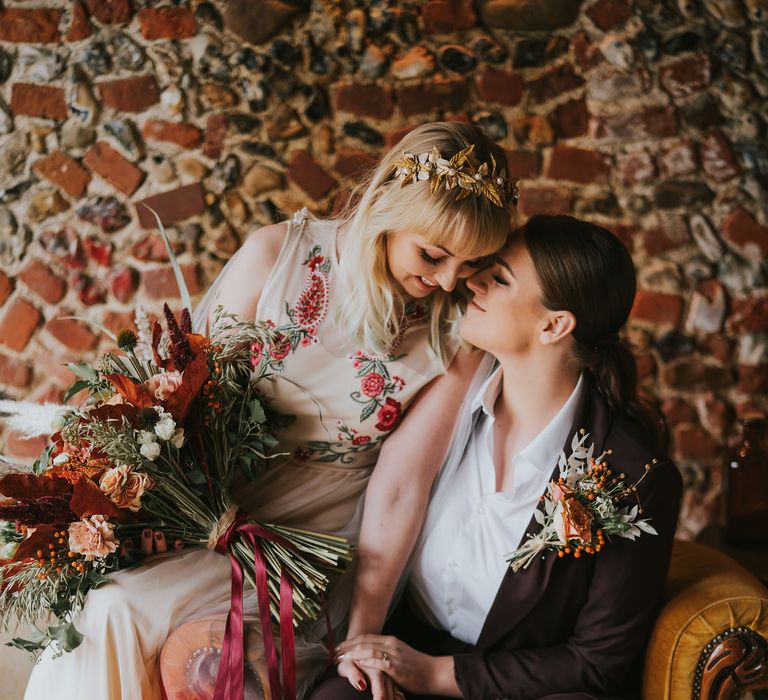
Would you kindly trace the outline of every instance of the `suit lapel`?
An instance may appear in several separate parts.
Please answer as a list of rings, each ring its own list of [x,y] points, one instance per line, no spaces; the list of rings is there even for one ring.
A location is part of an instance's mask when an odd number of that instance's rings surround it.
[[[482,649],[490,647],[513,628],[532,610],[546,590],[553,566],[558,557],[553,551],[546,551],[526,568],[515,573],[508,568],[484,623],[476,645]],[[590,438],[595,447],[595,455],[600,455],[609,429],[610,413],[604,401],[597,392],[588,374],[587,380],[574,423],[569,433],[563,449],[567,456],[571,450],[571,440],[576,432],[583,429],[591,433]],[[532,515],[521,542],[541,528]],[[559,478],[559,467],[555,464],[549,481]]]

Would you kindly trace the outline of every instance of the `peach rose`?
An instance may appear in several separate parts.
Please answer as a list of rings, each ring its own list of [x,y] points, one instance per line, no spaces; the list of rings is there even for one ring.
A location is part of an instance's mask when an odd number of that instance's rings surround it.
[[[106,495],[120,508],[128,508],[135,513],[141,508],[141,498],[143,494],[154,486],[154,482],[150,476],[144,473],[134,471],[132,466],[123,465],[107,470],[100,479],[100,489]]]
[[[114,526],[108,522],[103,515],[93,515],[77,522],[71,523],[69,529],[69,549],[73,552],[85,555],[86,561],[90,561],[96,558],[102,558],[111,553],[115,552],[119,543],[114,534]]]
[[[175,371],[166,372],[153,376],[145,382],[146,389],[156,398],[162,401],[168,398],[178,389],[182,382],[182,377],[181,372]]]

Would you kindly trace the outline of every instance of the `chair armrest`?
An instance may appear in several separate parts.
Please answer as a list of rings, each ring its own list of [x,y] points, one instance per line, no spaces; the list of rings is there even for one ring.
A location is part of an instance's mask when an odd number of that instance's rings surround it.
[[[677,540],[674,546],[665,592],[665,603],[653,629],[646,654],[643,678],[643,699],[648,700],[722,700],[736,696],[743,689],[768,686],[768,590],[750,573],[722,552],[703,545]]]

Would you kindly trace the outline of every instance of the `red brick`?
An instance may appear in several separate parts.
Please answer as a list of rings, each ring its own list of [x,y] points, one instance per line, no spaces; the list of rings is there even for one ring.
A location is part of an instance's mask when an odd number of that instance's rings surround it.
[[[675,325],[679,323],[683,309],[683,303],[681,298],[675,295],[659,292],[643,290],[638,290],[631,314],[632,318],[663,324],[671,324]]]
[[[20,43],[48,43],[59,42],[61,37],[58,28],[61,16],[61,11],[57,9],[27,8],[7,8],[0,10],[0,41]]]
[[[477,23],[477,18],[473,9],[471,0],[428,0],[422,6],[421,10],[427,34],[447,34],[472,28]]]
[[[477,91],[481,98],[488,101],[509,106],[517,105],[523,97],[524,81],[519,75],[511,71],[488,68],[475,75]]]
[[[121,24],[129,21],[132,15],[131,0],[85,0],[90,14],[94,18],[103,24]]]
[[[585,79],[576,74],[570,64],[564,63],[528,83],[528,91],[534,103],[539,103],[544,102],[559,95],[573,90],[580,87],[585,84]]]
[[[52,183],[72,197],[79,198],[85,194],[90,180],[90,174],[73,159],[61,151],[55,151],[48,156],[34,163],[33,170],[39,175]]]
[[[159,95],[157,85],[153,75],[144,75],[108,81],[103,81],[96,84],[105,105],[119,111],[130,112],[140,112],[155,104],[159,101]]]
[[[197,32],[197,28],[193,11],[188,7],[162,7],[160,8],[147,8],[139,10],[138,17],[142,36],[147,40],[170,39],[182,39],[194,37]]]
[[[89,149],[84,158],[84,163],[93,171],[109,182],[113,187],[129,196],[133,194],[140,184],[144,176],[142,171],[108,144],[103,142],[98,142]]]
[[[138,241],[131,249],[131,254],[136,258],[144,262],[169,262],[169,257],[165,243],[161,236],[150,234]]]
[[[415,129],[419,125],[411,125],[409,126],[401,127],[388,131],[385,135],[385,144],[387,148],[391,148],[400,142],[403,137]]]
[[[62,403],[64,393],[63,389],[52,381],[45,381],[36,387],[26,398],[37,403]]]
[[[683,426],[674,431],[674,440],[675,454],[684,460],[708,460],[719,456],[719,450],[718,446],[712,438],[703,429],[698,426]]]
[[[715,334],[710,334],[699,340],[702,351],[712,355],[716,359],[724,364],[728,363],[732,360],[734,351],[734,343],[733,339],[727,338],[720,333]]]
[[[0,384],[20,388],[26,387],[29,383],[31,379],[31,370],[29,365],[21,359],[0,353]]]
[[[722,229],[725,238],[745,253],[749,253],[750,257],[763,258],[768,257],[768,227],[761,225],[744,209],[740,208],[730,213],[723,222]]]
[[[595,137],[602,140],[637,141],[653,138],[662,138],[677,135],[677,125],[674,110],[668,106],[658,106],[630,112],[625,112],[607,116],[602,116],[594,119],[595,129]]]
[[[318,201],[324,198],[337,184],[336,180],[318,164],[314,160],[308,152],[303,150],[298,150],[293,153],[286,172],[287,176],[313,199]]]
[[[656,372],[656,361],[652,354],[648,353],[640,353],[635,355],[635,362],[639,381],[643,381],[654,377]]]
[[[661,85],[666,91],[674,97],[686,97],[708,88],[710,81],[710,66],[708,57],[704,55],[694,55],[679,60],[661,67],[659,71],[659,77]]]
[[[656,256],[674,249],[680,247],[682,243],[671,238],[667,234],[662,228],[658,227],[643,230],[642,235],[643,246],[646,253],[651,256]]]
[[[469,101],[470,97],[468,84],[465,78],[456,77],[452,78],[438,78],[430,82],[420,85],[405,86],[398,89],[398,102],[403,115],[407,117],[417,114],[429,113],[438,110],[457,112],[463,110]]]
[[[57,276],[49,267],[39,260],[36,259],[29,262],[24,269],[22,269],[18,276],[21,281],[45,301],[51,304],[54,304],[60,301],[66,293],[66,283]]]
[[[147,140],[175,143],[185,149],[193,149],[198,147],[202,140],[202,132],[192,124],[173,122],[163,120],[151,119],[146,122],[142,130],[143,137]]]
[[[153,300],[162,301],[171,298],[176,298],[180,296],[173,270],[169,264],[168,266],[145,270],[141,273],[142,283],[142,290],[145,296]],[[200,291],[199,275],[196,266],[189,264],[182,264],[181,268],[189,293],[193,295]]]
[[[728,181],[739,174],[740,170],[733,153],[731,145],[721,131],[716,129],[710,131],[699,146],[699,153],[704,171],[709,178],[719,183]]]
[[[337,154],[334,163],[334,169],[343,177],[354,179],[359,179],[365,174],[375,168],[378,161],[375,157],[364,151],[345,149],[341,149]]]
[[[590,41],[588,37],[582,32],[577,35],[571,42],[571,47],[573,54],[574,63],[582,72],[590,70],[600,64],[604,58],[598,46]]]
[[[8,432],[5,438],[5,444],[4,453],[16,459],[25,461],[31,464],[37,459],[48,444],[49,438],[45,436],[30,438],[24,438],[18,433],[12,432]]]
[[[508,176],[514,179],[532,179],[539,176],[541,164],[540,153],[537,151],[532,151],[518,149],[514,150],[505,150],[507,163],[507,172]]]
[[[552,149],[546,173],[547,177],[555,179],[566,180],[582,183],[596,183],[603,184],[607,183],[611,168],[610,163],[610,157],[604,153],[562,145],[557,145]]]
[[[670,178],[693,174],[697,169],[697,159],[694,145],[692,141],[688,140],[683,140],[671,144],[665,148],[664,152],[660,155],[658,159],[662,176],[666,178]]]
[[[681,423],[689,423],[696,420],[696,413],[692,406],[684,400],[678,397],[674,397],[664,401],[660,407],[665,416],[668,423],[671,428]]]
[[[146,208],[148,207],[155,210],[164,225],[170,225],[194,216],[202,214],[205,210],[205,203],[202,185],[198,182],[169,191],[149,197],[136,203],[136,209],[141,227],[145,229],[152,229],[157,228],[157,223],[153,213]]]
[[[23,115],[61,121],[66,120],[68,115],[65,99],[64,90],[60,88],[28,83],[13,83],[10,110],[16,115]]]
[[[525,216],[529,216],[540,213],[552,214],[563,213],[569,213],[572,209],[573,195],[567,190],[557,187],[543,187],[537,188],[521,187],[519,209]]]
[[[697,400],[697,407],[699,411],[701,423],[711,434],[720,439],[724,438],[732,424],[734,416],[733,410],[731,406],[713,393],[709,392]]]
[[[67,363],[71,361],[70,355],[66,354],[59,355],[46,347],[42,352],[36,353],[33,360],[36,371],[42,376],[49,377],[61,385],[65,386],[69,386],[76,381],[76,377],[72,371],[67,367]]]
[[[768,367],[764,365],[762,366],[754,366],[740,365],[738,368],[738,388],[740,391],[750,395],[757,396],[768,393]]]
[[[138,286],[138,274],[135,269],[128,267],[119,267],[111,270],[107,279],[113,294],[118,301],[122,303],[128,303],[133,296]]]
[[[79,321],[69,318],[55,318],[48,321],[45,327],[46,331],[64,345],[72,350],[85,352],[94,348],[98,341],[98,336],[91,331],[88,325]]]
[[[603,31],[607,31],[627,21],[632,15],[632,8],[629,2],[625,0],[599,0],[591,6],[590,6],[586,13],[599,29]]]
[[[336,86],[335,103],[338,110],[352,113],[361,116],[382,120],[390,118],[394,110],[393,98],[391,89],[372,84],[343,83]]]
[[[227,129],[227,120],[226,116],[221,114],[209,116],[206,124],[205,137],[203,148],[203,155],[214,160],[218,160],[222,152],[223,144]]]
[[[0,272],[0,306],[5,303],[6,299],[10,296],[12,290],[12,286],[9,277],[5,275],[1,270]]]
[[[764,297],[747,299],[732,299],[731,310],[727,323],[728,333],[736,336],[748,333],[760,333],[768,331],[768,298]]]
[[[109,310],[105,310],[102,319],[102,324],[115,334],[119,333],[122,329],[128,329],[136,332],[133,315],[128,312],[124,312]]]
[[[648,152],[643,150],[617,154],[614,172],[614,179],[619,186],[626,187],[630,187],[637,184],[647,184],[656,179],[656,165],[652,156]]]
[[[22,351],[26,346],[30,338],[41,321],[41,315],[38,309],[28,302],[17,297],[11,304],[0,321],[0,343],[16,351]]]
[[[93,29],[88,17],[86,10],[81,0],[75,0],[72,6],[72,19],[70,27],[64,38],[66,42],[75,42],[80,41],[92,35]]]
[[[588,131],[589,118],[589,114],[586,103],[584,99],[572,100],[561,105],[555,110],[554,121],[555,128],[559,137],[565,139],[586,135]]]

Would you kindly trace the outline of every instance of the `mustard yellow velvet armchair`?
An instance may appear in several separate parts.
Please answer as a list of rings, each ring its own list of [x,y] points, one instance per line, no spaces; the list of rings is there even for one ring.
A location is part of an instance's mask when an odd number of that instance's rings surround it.
[[[646,654],[643,683],[643,700],[729,700],[740,697],[745,691],[768,687],[768,589],[750,573],[722,552],[704,545],[676,540],[665,593],[665,605],[655,625]]]

